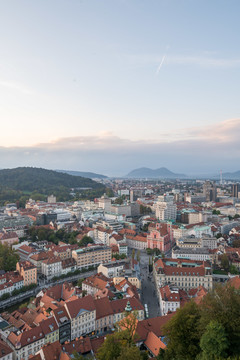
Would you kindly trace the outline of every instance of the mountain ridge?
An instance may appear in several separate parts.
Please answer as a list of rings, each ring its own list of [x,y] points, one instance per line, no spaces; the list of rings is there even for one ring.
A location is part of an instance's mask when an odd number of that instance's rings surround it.
[[[23,191],[24,190],[28,191],[43,190],[59,187],[71,188],[84,187],[88,187],[94,189],[99,189],[102,185],[90,179],[85,178],[57,172],[53,170],[48,170],[43,168],[29,167],[17,167],[19,168],[8,169],[4,169],[0,170],[0,186],[11,188],[11,189]]]
[[[62,170],[56,169],[58,170],[54,170],[54,171],[62,173],[65,173],[74,176],[78,176],[86,178],[95,179],[104,179],[109,178],[105,175],[92,172],[86,172],[71,170]]]
[[[173,178],[184,178],[187,176],[183,174],[178,174],[171,171],[165,167],[162,167],[157,169],[153,169],[145,167],[141,167],[133,170],[126,175],[127,178]]]

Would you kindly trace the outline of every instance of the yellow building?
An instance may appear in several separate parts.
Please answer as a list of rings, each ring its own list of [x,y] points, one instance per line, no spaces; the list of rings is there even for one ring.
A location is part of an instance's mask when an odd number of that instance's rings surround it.
[[[27,261],[21,261],[16,264],[16,269],[23,278],[24,280],[24,286],[27,286],[31,284],[37,284],[37,267],[32,264],[31,262]]]

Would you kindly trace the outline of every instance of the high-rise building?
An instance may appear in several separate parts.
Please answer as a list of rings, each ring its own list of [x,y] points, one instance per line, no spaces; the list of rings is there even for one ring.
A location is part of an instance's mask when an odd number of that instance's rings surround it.
[[[237,184],[233,184],[232,187],[232,196],[236,198],[240,197],[238,195],[239,191],[240,193],[240,188],[239,183],[235,183]]]
[[[217,195],[216,186],[215,182],[212,182],[208,180],[203,184],[203,194],[206,198],[206,201],[216,201]]]
[[[174,200],[174,197],[173,196],[164,194],[163,196],[158,196],[158,199],[155,205],[155,214],[158,220],[176,220],[177,212],[177,207],[173,200]]]

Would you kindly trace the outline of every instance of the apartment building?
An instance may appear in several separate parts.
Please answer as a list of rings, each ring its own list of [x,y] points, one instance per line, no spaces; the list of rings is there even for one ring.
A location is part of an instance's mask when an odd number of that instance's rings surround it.
[[[125,237],[125,239],[127,243],[128,247],[139,250],[143,250],[147,248],[147,238],[139,235],[134,236],[126,234]]]
[[[71,321],[71,341],[79,337],[84,335],[89,334],[95,331],[95,327],[96,311],[94,302],[92,296],[89,295],[82,298],[78,299],[68,302],[66,302],[64,306],[68,314]]]
[[[7,293],[11,293],[15,290],[17,290],[21,289],[24,285],[24,280],[22,276],[17,272],[6,272],[1,279],[0,290],[0,297],[5,294]]]
[[[155,214],[158,220],[176,220],[177,210],[176,204],[174,202],[174,197],[170,195],[162,195],[164,196],[159,196],[155,205]]]
[[[16,264],[16,269],[23,278],[24,280],[24,286],[27,286],[31,284],[37,284],[37,267],[33,265],[30,261],[21,261]]]
[[[199,247],[191,248],[184,248],[174,247],[176,248],[172,249],[172,258],[177,259],[188,259],[193,260],[208,261],[212,262],[212,256],[213,256],[210,252],[208,248],[197,248]]]
[[[93,231],[93,236],[96,243],[101,243],[108,246],[110,237],[111,236],[113,231],[109,229],[107,229],[103,227],[97,226]]]
[[[61,260],[63,260],[71,258],[71,253],[72,253],[71,249],[69,245],[59,246],[59,245],[54,248],[54,255],[60,257]]]
[[[90,276],[83,281],[82,286],[82,290],[84,290],[86,291],[88,295],[92,295],[93,297],[99,290],[103,290],[106,288],[109,279],[102,274],[95,274],[97,275]]]
[[[37,267],[37,274],[41,274],[42,272],[42,261],[48,259],[49,255],[47,252],[42,251],[42,252],[37,253],[29,256],[28,260],[34,265]]]
[[[114,324],[123,319],[126,315],[126,309],[128,302],[130,305],[129,310],[135,312],[136,314],[137,319],[140,321],[144,319],[144,308],[140,301],[134,297],[130,297],[132,298],[127,298],[116,300],[111,301],[111,307],[113,311],[113,322]]]
[[[94,300],[96,311],[95,328],[96,334],[100,334],[102,333],[113,329],[113,323],[114,325],[113,318],[113,310],[111,306],[111,303],[108,297],[105,297],[100,299]]]
[[[212,289],[213,281],[212,271],[211,266],[208,262],[202,261],[182,259],[165,258],[163,259],[158,259],[154,264],[153,270],[156,287],[162,286],[170,284],[178,286],[180,289],[187,290],[201,286],[205,287],[208,290]]]
[[[52,316],[47,319],[40,322],[39,325],[41,327],[45,337],[44,342],[45,344],[52,343],[59,340],[59,328],[57,323],[54,317]]]
[[[43,275],[44,275],[47,280],[51,279],[56,276],[60,276],[62,273],[62,262],[60,258],[58,257],[51,257],[47,259],[42,261],[42,266],[41,270]]]
[[[12,360],[13,358],[14,352],[13,354],[13,349],[8,346],[4,341],[0,340],[0,360]]]
[[[110,262],[104,264],[100,264],[98,267],[98,273],[102,273],[105,277],[110,278],[119,276],[123,274],[126,263],[126,261],[124,260],[120,261]]]
[[[78,269],[86,268],[92,266],[96,266],[102,263],[110,261],[112,256],[112,252],[110,247],[104,246],[94,245],[96,246],[90,246],[83,248],[78,249],[73,251],[72,254],[73,259],[76,261]]]
[[[42,328],[38,326],[22,332],[18,330],[15,331],[10,333],[7,339],[8,343],[15,353],[15,359],[18,360],[28,360],[30,355],[34,355],[35,353],[41,349],[45,342],[44,339],[44,334]]]
[[[62,306],[52,310],[51,314],[52,314],[58,326],[59,330],[59,341],[61,344],[65,342],[66,341],[70,341],[71,339],[71,320],[69,315],[65,307],[63,306]]]
[[[168,314],[168,312],[175,312],[179,307],[180,309],[180,296],[179,291],[181,290],[175,286],[166,285],[164,286],[159,288],[158,290],[159,304],[161,315],[162,316],[164,316]]]

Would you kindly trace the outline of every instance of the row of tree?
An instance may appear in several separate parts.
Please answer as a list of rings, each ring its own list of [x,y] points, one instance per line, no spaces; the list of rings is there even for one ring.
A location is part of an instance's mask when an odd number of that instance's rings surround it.
[[[55,230],[43,227],[38,227],[32,226],[29,230],[29,237],[30,237],[32,241],[40,241],[45,240],[55,243],[53,244],[58,244],[60,240],[68,244],[78,244],[79,246],[80,247],[85,246],[90,243],[93,243],[93,239],[90,237],[86,235],[80,240],[76,238],[79,233],[80,232],[76,231],[68,232],[63,229],[60,229],[56,231]]]
[[[159,353],[158,360],[193,360],[191,359],[206,360],[239,359],[240,353],[240,292],[229,286],[219,286],[213,291],[207,294],[199,305],[192,301],[188,303],[182,308],[177,310],[177,312],[171,319],[164,328],[167,344],[167,349]]]

